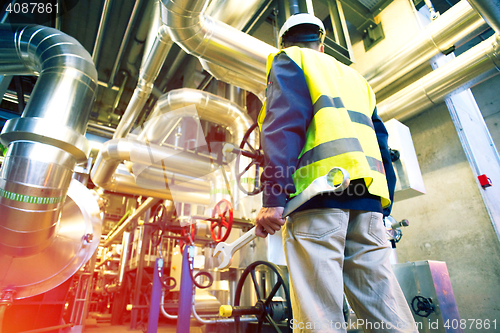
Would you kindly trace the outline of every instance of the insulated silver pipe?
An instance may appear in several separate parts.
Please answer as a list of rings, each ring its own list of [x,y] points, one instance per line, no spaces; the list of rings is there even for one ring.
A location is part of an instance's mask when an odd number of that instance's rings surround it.
[[[212,1],[207,8],[206,13],[208,16],[225,23],[233,27],[238,30],[242,30],[247,24],[253,16],[263,5],[263,4],[270,0],[248,0],[244,1],[238,0],[226,0],[224,1]]]
[[[496,34],[500,34],[500,5],[498,1],[494,0],[468,0],[470,4],[474,7],[488,24],[492,27]]]
[[[203,14],[207,1],[203,0],[162,0],[163,5],[162,12],[162,20],[167,27],[172,38],[178,44],[188,53],[214,63],[241,74],[256,77],[262,82],[266,82],[266,61],[269,54],[278,51],[274,47],[234,28]]]
[[[98,186],[110,191],[129,194],[148,196],[172,201],[173,196],[166,180],[170,181],[175,178],[178,191],[175,192],[175,200],[205,204],[209,203],[209,183],[195,178],[207,175],[211,172],[211,165],[207,160],[187,152],[182,152],[166,147],[134,140],[114,139],[104,143],[101,149],[91,172],[92,181]],[[134,162],[128,167],[137,174],[133,176],[126,166],[119,164],[123,161],[130,161]],[[152,156],[156,164],[151,161]]]
[[[226,127],[232,136],[232,142],[238,145],[241,141],[245,132],[254,123],[244,109],[224,98],[207,92],[188,88],[184,88],[171,91],[159,99],[157,104],[149,119],[153,119],[174,110],[193,105],[196,107],[197,114],[200,118]],[[138,135],[138,140],[144,140],[147,138],[148,142],[159,143],[163,140],[165,135],[170,129],[159,123],[153,121],[149,121],[142,132]],[[248,141],[254,146],[259,139],[253,134]]]
[[[423,32],[413,39],[407,44],[395,55],[379,64],[367,72],[363,74],[374,91],[378,92],[399,78],[403,76],[419,66],[430,61],[432,57],[440,53],[444,53],[454,47],[458,47],[487,29],[488,26],[478,13],[468,4],[466,0],[462,0],[443,14],[437,19],[428,25]]]
[[[226,68],[207,61],[203,59],[199,59],[203,67],[203,68],[218,80],[231,84],[244,89],[253,93],[262,101],[265,99],[265,94],[266,86],[265,81],[260,81],[257,77],[253,78],[248,76],[242,75],[234,71],[229,70]]]
[[[494,35],[487,40],[472,48],[462,54],[455,59],[443,66],[433,71],[418,81],[410,85],[378,104],[378,110],[379,114],[384,121],[393,118],[404,120],[414,116],[435,104],[440,103],[451,94],[459,92],[469,88],[499,73],[500,67],[500,39],[498,35]]]
[[[35,86],[21,118],[11,119],[6,122],[0,136],[0,141],[9,148],[0,173],[0,249],[9,255],[24,256],[35,254],[50,245],[57,228],[57,224],[70,182],[75,163],[86,161],[89,150],[88,142],[84,136],[97,85],[97,72],[89,54],[76,40],[55,29],[39,26],[22,26],[0,25],[0,74],[16,74],[39,75]]]
[[[96,160],[94,167],[91,172],[91,176],[93,181],[96,185],[100,186],[112,179],[113,174],[121,161],[130,161],[148,166],[155,166],[166,172],[165,175],[172,176],[175,172],[176,178],[184,175],[190,179],[205,176],[211,172],[211,166],[208,160],[188,152],[180,151],[164,146],[160,146],[150,142],[144,142],[130,139],[126,140],[114,139],[104,143]]]
[[[163,25],[158,31],[158,33],[151,50],[144,64],[141,68],[137,86],[124,114],[113,136],[114,139],[125,137],[130,131],[141,111],[148,99],[152,91],[154,82],[158,75],[170,49],[172,45],[172,42],[165,27]]]

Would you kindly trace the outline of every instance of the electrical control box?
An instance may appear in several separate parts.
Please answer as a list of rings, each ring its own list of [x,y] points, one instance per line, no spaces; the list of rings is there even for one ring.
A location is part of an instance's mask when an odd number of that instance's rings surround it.
[[[393,165],[397,179],[394,201],[402,200],[425,194],[425,188],[417,157],[409,128],[394,118],[384,123],[389,134],[388,146],[399,154],[399,158],[395,161],[393,161]]]

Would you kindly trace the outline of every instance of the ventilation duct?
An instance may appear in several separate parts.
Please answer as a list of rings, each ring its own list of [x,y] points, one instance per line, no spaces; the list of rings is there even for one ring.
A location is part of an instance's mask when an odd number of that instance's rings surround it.
[[[380,64],[363,75],[367,79],[373,90],[377,93],[385,87],[421,65],[430,61],[432,57],[440,53],[445,53],[453,51],[454,47],[458,47],[487,29],[488,26],[478,13],[468,4],[466,0],[462,0],[426,27],[422,33],[412,40],[397,53],[388,60]]]
[[[0,174],[0,263],[2,269],[0,276],[0,286],[9,285],[19,286],[15,297],[25,297],[33,293],[40,293],[58,285],[78,270],[97,246],[84,238],[85,233],[100,237],[100,225],[95,224],[97,203],[86,194],[79,194],[82,199],[77,199],[68,192],[84,192],[77,184],[70,186],[71,178],[76,162],[86,162],[89,147],[84,135],[97,84],[97,73],[90,56],[76,40],[54,29],[40,26],[22,26],[0,25],[0,74],[19,75],[39,75],[31,96],[21,117],[6,121],[0,136],[1,141],[8,149]],[[23,275],[27,269],[38,273]],[[67,194],[71,200],[65,201]]]

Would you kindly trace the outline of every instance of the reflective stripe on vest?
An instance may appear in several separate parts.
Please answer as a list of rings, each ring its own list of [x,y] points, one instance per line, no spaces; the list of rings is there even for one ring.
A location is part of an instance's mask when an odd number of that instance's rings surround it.
[[[313,103],[314,116],[307,130],[306,142],[300,155],[296,171],[293,175],[294,183],[297,191],[293,196],[301,192],[316,178],[325,175],[333,166],[342,167],[349,171],[352,180],[357,179],[364,179],[369,192],[374,195],[381,197],[383,207],[387,207],[390,203],[385,173],[376,136],[371,118],[375,107],[374,93],[364,79],[359,74],[348,67],[341,64],[332,58],[316,51],[291,47],[283,51],[303,70]],[[268,57],[268,75],[276,53]],[[265,111],[259,115],[259,123],[262,123]]]

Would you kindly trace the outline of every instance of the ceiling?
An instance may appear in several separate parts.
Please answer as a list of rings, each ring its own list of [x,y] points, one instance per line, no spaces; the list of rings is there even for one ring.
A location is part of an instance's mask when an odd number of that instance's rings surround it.
[[[55,27],[78,40],[92,56],[96,46],[96,38],[103,13],[105,1],[109,1],[108,18],[104,25],[102,43],[95,61],[98,72],[99,84],[96,100],[91,112],[89,131],[94,131],[102,136],[111,136],[135,89],[147,35],[152,21],[152,14],[155,0],[50,0],[53,4],[58,1],[60,15],[10,13],[5,22],[12,24],[18,23],[23,24],[32,23]],[[201,82],[206,83],[210,77],[200,66],[194,65],[192,56],[177,57],[181,49],[174,44],[155,83],[155,87],[162,92]],[[272,45],[276,46],[275,38],[277,6],[277,0],[267,0],[263,4],[243,30]],[[23,77],[14,77],[10,83],[6,94],[0,105],[0,118],[6,119],[19,116],[24,106],[18,96],[24,95],[26,102],[36,82],[36,77]],[[393,0],[342,0],[344,8],[348,7],[356,13],[347,14],[350,10],[345,10],[347,21],[354,22],[361,17],[369,20]],[[313,4],[316,15],[325,21],[326,26],[330,28],[328,0],[314,0]],[[138,119],[143,120],[153,107],[157,99],[152,95]],[[186,80],[187,68],[193,68],[199,80]],[[21,0],[17,4],[28,3],[31,0]],[[178,67],[171,67],[177,58]],[[122,47],[123,51],[120,57],[119,51]],[[205,89],[217,89],[209,86]],[[195,85],[190,88],[200,88]],[[3,9],[5,14],[6,3]]]

